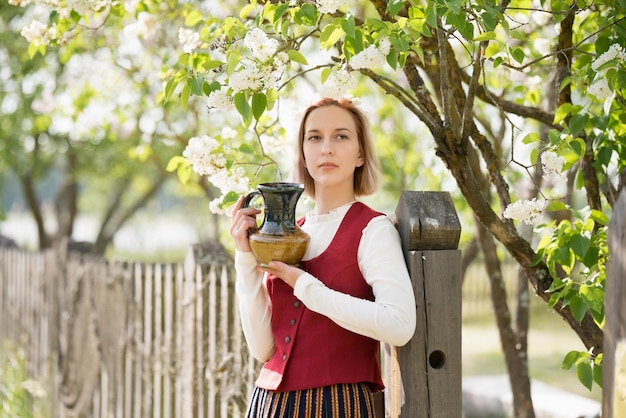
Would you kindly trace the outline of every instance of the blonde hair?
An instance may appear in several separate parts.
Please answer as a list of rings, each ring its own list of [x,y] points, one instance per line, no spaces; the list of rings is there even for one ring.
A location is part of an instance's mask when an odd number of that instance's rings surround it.
[[[350,99],[344,99],[322,98],[309,106],[305,111],[301,120],[296,142],[295,163],[293,174],[294,181],[304,184],[305,192],[311,199],[315,200],[315,182],[306,169],[303,148],[306,122],[311,112],[321,107],[336,106],[346,110],[351,114],[356,126],[359,145],[364,164],[355,168],[354,183],[354,192],[356,197],[374,194],[378,188],[381,177],[380,163],[376,154],[373,140],[366,117],[361,110],[356,107]]]

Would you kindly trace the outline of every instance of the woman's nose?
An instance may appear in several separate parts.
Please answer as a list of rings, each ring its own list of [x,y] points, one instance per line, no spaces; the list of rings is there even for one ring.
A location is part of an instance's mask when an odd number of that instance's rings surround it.
[[[332,154],[333,152],[332,141],[329,139],[323,139],[322,142],[322,153],[325,154]]]

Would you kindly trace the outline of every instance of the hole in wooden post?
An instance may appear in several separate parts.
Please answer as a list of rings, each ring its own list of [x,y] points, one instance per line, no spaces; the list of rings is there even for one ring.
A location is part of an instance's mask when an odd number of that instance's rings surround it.
[[[436,369],[440,369],[444,367],[446,362],[445,354],[442,351],[438,350],[434,350],[429,356],[429,363],[432,368]]]

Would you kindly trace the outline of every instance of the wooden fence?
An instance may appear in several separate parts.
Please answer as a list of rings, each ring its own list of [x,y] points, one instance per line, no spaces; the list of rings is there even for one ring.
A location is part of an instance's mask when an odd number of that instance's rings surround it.
[[[0,342],[13,341],[26,348],[30,375],[52,389],[49,397],[51,416],[62,418],[206,418],[243,416],[260,364],[249,355],[242,332],[235,297],[232,263],[203,246],[194,245],[183,264],[108,262],[102,259],[62,250],[33,253],[12,249],[0,249]],[[415,336],[406,347],[383,347],[386,389],[382,406],[386,417],[435,418],[456,418],[461,416],[461,261],[458,246],[460,226],[449,194],[437,192],[404,192],[395,213],[416,295],[418,324]]]
[[[64,251],[36,253],[0,248],[0,342],[13,341],[26,348],[30,375],[51,388],[50,409],[54,417],[133,418],[239,417],[243,415],[250,388],[256,376],[258,366],[249,355],[243,339],[234,294],[232,268],[227,264],[201,264],[197,262],[202,246],[195,246],[184,264],[153,264],[108,262],[102,259]]]

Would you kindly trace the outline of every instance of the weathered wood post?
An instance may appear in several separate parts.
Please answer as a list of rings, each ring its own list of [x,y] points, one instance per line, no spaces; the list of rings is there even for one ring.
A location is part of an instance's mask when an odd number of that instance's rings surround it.
[[[461,252],[457,249],[461,231],[461,227],[449,192],[428,192],[406,191],[401,195],[395,214],[406,260],[412,280],[416,299],[417,321],[416,333],[411,341],[403,347],[386,346],[384,364],[387,387],[385,394],[385,417],[430,418],[460,418],[462,413],[461,348]]]
[[[608,245],[611,258],[607,268],[607,274],[605,284],[605,308],[606,322],[604,330],[603,379],[603,408],[602,416],[608,418],[617,418],[626,417],[626,190],[622,190],[618,202],[614,208],[612,217],[608,230]]]

